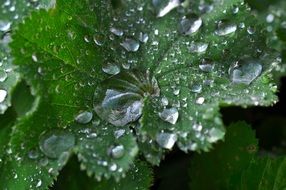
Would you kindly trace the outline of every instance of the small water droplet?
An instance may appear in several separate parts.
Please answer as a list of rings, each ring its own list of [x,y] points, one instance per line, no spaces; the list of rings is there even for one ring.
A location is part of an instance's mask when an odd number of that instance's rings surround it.
[[[93,40],[96,45],[101,46],[103,45],[102,38],[100,35],[96,34],[93,36]]]
[[[39,179],[36,185],[36,189],[37,188],[41,187],[42,183],[41,179],[40,181]]]
[[[112,163],[109,168],[111,172],[112,171],[113,172],[117,170],[117,164],[113,163]]]
[[[192,53],[203,53],[207,50],[208,46],[208,44],[206,43],[197,42],[193,42],[190,44],[189,51]]]
[[[121,129],[114,131],[114,135],[116,139],[118,139],[124,135],[125,133],[125,129]]]
[[[117,159],[122,158],[125,152],[124,146],[122,145],[118,145],[116,146],[112,146],[109,151],[109,153],[112,157],[113,158]]]
[[[163,120],[170,123],[174,125],[174,123],[175,125],[178,119],[179,115],[179,114],[178,110],[175,108],[171,108],[169,109],[165,108],[162,112],[159,113],[159,117]]]
[[[261,74],[262,70],[262,66],[259,61],[253,60],[241,60],[236,67],[230,69],[230,77],[232,82],[236,84],[244,84],[249,85]]]
[[[13,23],[6,21],[0,20],[0,31],[5,32],[9,30],[10,30],[11,24]]]
[[[171,11],[175,8],[179,6],[180,6],[181,2],[181,0],[152,0],[153,5],[157,12],[157,17],[162,17],[169,13]]]
[[[166,97],[162,97],[161,101],[162,105],[163,106],[167,106],[169,103],[168,99]]]
[[[140,46],[140,44],[138,43],[139,42],[133,39],[127,38],[120,44],[123,48],[129,52],[135,52],[139,50]]]
[[[0,89],[0,103],[4,102],[5,99],[7,95],[7,91],[2,89]]]
[[[75,121],[80,124],[85,124],[89,123],[92,119],[93,117],[93,113],[88,111],[85,111],[79,114],[75,117]]]
[[[39,143],[40,150],[47,156],[50,158],[59,158],[63,152],[69,151],[75,144],[75,139],[74,135],[68,132],[56,130],[57,131],[51,131],[42,135],[41,135]]]
[[[28,152],[28,157],[31,159],[37,159],[39,156],[39,152],[35,150],[32,150]]]
[[[231,34],[235,32],[236,32],[237,28],[237,25],[229,22],[230,21],[224,20],[220,21],[219,21],[217,25],[217,30],[216,28],[215,34],[219,36],[223,36]]]
[[[268,14],[266,18],[266,20],[268,23],[272,23],[273,22],[275,18],[273,14]]]
[[[117,28],[111,27],[110,30],[110,32],[117,36],[123,36],[124,34],[123,30]]]
[[[197,93],[201,93],[202,91],[202,85],[200,84],[193,84],[190,89],[192,92]]]
[[[205,99],[204,97],[199,97],[196,101],[196,103],[201,105],[202,104],[204,103]]]
[[[202,25],[202,19],[200,17],[192,16],[194,17],[187,19],[189,18],[184,18],[180,21],[179,28],[180,33],[184,34],[185,35],[190,35],[198,31]]]
[[[36,54],[35,53],[32,55],[32,59],[34,62],[38,62],[38,59]]]
[[[119,73],[120,73],[120,67],[117,65],[113,63],[109,62],[105,64],[104,65],[102,68],[103,72],[107,73],[105,74],[115,75]]]
[[[139,40],[143,43],[148,43],[146,42],[150,39],[149,38],[148,34],[140,32],[139,36]]]
[[[172,149],[177,140],[177,135],[172,133],[160,133],[156,135],[156,140],[160,147],[161,146],[163,148],[168,149]]]
[[[204,59],[199,66],[200,70],[204,72],[212,72],[214,69],[215,64],[210,60],[208,59]]]

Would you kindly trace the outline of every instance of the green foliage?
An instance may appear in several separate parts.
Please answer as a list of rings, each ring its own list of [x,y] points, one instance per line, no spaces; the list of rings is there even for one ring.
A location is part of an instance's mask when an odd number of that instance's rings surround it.
[[[225,131],[219,110],[221,106],[269,106],[277,102],[276,89],[271,72],[280,62],[276,54],[265,43],[266,35],[246,4],[242,0],[186,1],[182,3],[165,1],[125,0],[116,1],[108,0],[81,0],[77,1],[65,0],[49,1],[6,1],[2,6],[0,13],[1,48],[0,59],[0,94],[0,129],[0,189],[47,189],[52,186],[60,171],[66,164],[71,156],[76,155],[80,164],[72,160],[65,170],[78,170],[77,165],[87,173],[88,179],[80,171],[72,174],[78,181],[63,180],[63,184],[56,184],[54,188],[78,188],[82,186],[81,179],[97,189],[148,189],[152,182],[152,173],[146,163],[136,160],[139,152],[153,165],[159,165],[167,152],[173,149],[174,145],[186,153],[192,151],[201,152],[210,151],[214,143],[224,138]],[[253,133],[246,126],[242,132],[245,138],[241,141],[237,141],[237,134],[230,132],[226,140],[231,142],[229,148],[222,147],[211,152],[207,158],[201,158],[207,166],[201,172],[210,169],[210,173],[214,172],[210,158],[216,158],[217,166],[225,164],[225,160],[229,160],[228,167],[221,174],[221,180],[204,184],[222,187],[227,184],[236,184],[238,172],[245,165],[245,172],[238,178],[242,180],[253,172],[252,168],[262,168],[264,161],[253,162],[248,172],[246,165],[254,156],[256,145]],[[217,158],[215,152],[224,154],[224,159]],[[199,172],[192,176],[205,175]],[[233,147],[238,147],[237,152],[233,151]],[[5,24],[10,26],[4,30]],[[231,162],[235,158],[238,162]]]
[[[272,158],[268,156],[258,156],[257,154],[258,146],[257,148],[258,141],[255,137],[255,132],[246,124],[242,122],[231,125],[228,129],[226,137],[224,142],[219,143],[212,152],[199,155],[197,154],[191,162],[190,175],[191,180],[190,185],[191,189],[255,189],[263,190],[270,189],[284,189],[286,184],[285,179],[285,165],[286,161],[284,157],[278,158]],[[208,181],[208,183],[201,183],[201,179]]]

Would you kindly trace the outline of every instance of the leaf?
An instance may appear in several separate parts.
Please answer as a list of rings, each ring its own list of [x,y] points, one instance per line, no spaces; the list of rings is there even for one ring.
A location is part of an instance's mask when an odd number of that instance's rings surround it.
[[[8,45],[11,40],[11,33],[13,33],[15,25],[19,22],[21,22],[24,17],[32,10],[42,8],[48,8],[53,6],[53,1],[46,0],[42,0],[34,2],[34,1],[31,2],[27,0],[21,1],[23,0],[7,0],[2,2],[0,9],[0,69],[0,90],[2,91],[0,97],[0,114],[3,114],[11,104],[11,94],[16,85],[19,81],[20,76],[15,70],[14,66],[12,64],[12,59],[10,50]]]
[[[246,6],[240,0],[232,1],[212,1],[213,10],[204,14],[199,10],[198,1],[194,4],[186,2],[179,9],[164,15],[169,8],[161,9],[144,0],[114,2],[99,0],[95,1],[87,0],[76,1],[58,0],[55,8],[48,11],[42,10],[33,13],[19,26],[11,44],[14,63],[32,89],[32,93],[36,98],[32,112],[20,120],[14,128],[10,143],[13,157],[17,154],[31,162],[26,155],[32,150],[39,150],[39,141],[42,142],[42,134],[53,134],[69,140],[67,153],[76,152],[89,174],[117,178],[129,169],[137,152],[137,144],[129,131],[130,127],[136,134],[139,146],[147,159],[154,164],[158,164],[166,149],[171,149],[177,140],[180,148],[185,151],[194,150],[210,150],[211,144],[223,138],[224,131],[219,112],[219,104],[225,104],[246,106],[255,105],[272,105],[276,100],[275,87],[271,80],[270,72],[272,68],[271,63],[275,55],[269,55],[264,42],[264,35],[259,32],[259,27]],[[197,33],[188,36],[178,33],[178,25],[188,8],[202,18],[203,25]],[[41,150],[39,158],[49,156],[49,165],[36,171],[52,169],[57,172],[65,163],[51,157],[58,157],[61,153]],[[129,151],[122,155],[122,159],[111,159],[110,148],[117,141]],[[196,50],[195,42],[210,43],[206,52],[196,53],[190,51],[202,51],[203,46]],[[244,73],[232,82],[228,73],[229,67],[232,72]],[[117,129],[124,129],[125,133],[118,139],[113,138]],[[113,161],[120,166],[115,172],[107,169]],[[195,84],[202,85],[202,93],[191,92]],[[161,102],[162,97],[167,97],[169,103],[166,111]],[[65,143],[55,143],[56,150],[65,148]],[[106,168],[95,164],[103,160],[107,162]],[[257,33],[249,34],[246,29],[251,26]],[[79,135],[77,134],[87,127],[87,134]],[[96,135],[95,140],[89,139],[94,132]],[[93,158],[91,153],[97,153],[99,158]],[[236,13],[232,12],[236,6],[240,10]],[[238,60],[239,67],[232,68]],[[245,27],[238,25],[243,22]],[[73,142],[77,143],[72,149]],[[246,59],[244,55],[252,57]]]
[[[286,30],[285,22],[286,16],[285,11],[286,7],[286,3],[284,1],[278,0],[272,1],[266,0],[265,3],[257,2],[253,0],[248,0],[248,3],[252,5],[254,9],[257,9],[257,14],[260,21],[260,22],[264,24],[266,33],[267,35],[267,43],[270,47],[279,51],[280,52],[283,64],[278,64],[275,68],[274,76],[277,81],[279,81],[281,77],[285,76],[286,70],[286,66],[285,62],[286,58],[286,47],[285,49],[286,41],[286,34],[285,36]],[[262,9],[261,5],[264,4],[264,5]]]
[[[58,180],[52,188],[52,189],[65,189],[76,190],[80,189],[85,190],[92,190],[90,189],[99,190],[122,190],[129,189],[148,190],[152,183],[152,172],[150,168],[149,168],[147,164],[141,161],[136,161],[135,163],[128,172],[125,177],[119,182],[114,181],[116,180],[110,179],[108,180],[104,179],[99,182],[94,179],[89,177],[82,171],[78,170],[78,163],[72,158],[67,165],[63,170],[59,176]]]
[[[240,122],[230,126],[227,131],[225,142],[218,144],[214,151],[200,155],[196,154],[191,163],[190,174],[191,179],[190,186],[191,189],[253,189],[284,189],[286,184],[284,180],[285,176],[285,158],[282,157],[278,158],[273,158],[266,156],[261,157],[257,155],[257,144],[258,142],[252,129],[246,124],[242,122]],[[209,183],[201,183],[202,179]]]

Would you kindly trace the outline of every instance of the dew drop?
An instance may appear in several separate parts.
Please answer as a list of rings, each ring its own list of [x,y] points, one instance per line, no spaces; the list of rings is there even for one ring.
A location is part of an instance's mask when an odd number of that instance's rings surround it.
[[[162,105],[163,106],[167,106],[169,104],[169,100],[165,97],[162,97],[161,101]]]
[[[214,66],[215,66],[213,62],[212,61],[208,59],[204,59],[199,66],[200,70],[204,72],[212,72],[214,70]]]
[[[68,132],[56,130],[57,131],[51,131],[42,135],[41,135],[39,143],[40,150],[47,156],[50,158],[59,158],[61,155],[63,153],[70,150],[75,144],[75,139],[74,135]]]
[[[118,139],[124,135],[125,133],[125,129],[121,129],[114,131],[114,136],[117,140]]]
[[[37,188],[41,187],[42,183],[41,179],[40,181],[39,179],[36,185],[36,189]]]
[[[0,69],[0,82],[4,82],[7,78],[9,76],[7,74],[4,70]]]
[[[123,30],[117,28],[111,27],[110,30],[110,32],[117,36],[123,36],[124,34]]]
[[[165,108],[162,112],[159,113],[159,117],[163,120],[170,123],[174,125],[174,123],[175,125],[178,119],[179,115],[179,114],[178,110],[175,108],[171,108],[169,109]]]
[[[141,41],[143,43],[148,43],[146,42],[150,39],[149,38],[148,34],[140,32],[139,37],[139,41]]]
[[[160,147],[161,146],[163,148],[168,149],[172,149],[177,140],[177,136],[176,134],[168,133],[160,133],[156,135],[156,140]]]
[[[0,20],[0,31],[5,32],[9,30],[11,26],[12,23],[7,21]]]
[[[261,74],[262,70],[262,66],[259,61],[255,60],[243,60],[238,63],[238,66],[235,67],[230,69],[230,77],[232,82],[236,84],[244,84],[249,85]]]
[[[231,34],[235,32],[236,32],[237,28],[237,25],[229,22],[230,21],[224,20],[220,21],[219,21],[217,25],[217,30],[216,28],[215,34],[219,36],[223,36]]]
[[[196,101],[196,103],[202,105],[204,103],[205,99],[204,97],[199,97]]]
[[[120,44],[126,51],[131,52],[135,52],[139,50],[140,46],[140,44],[138,43],[139,42],[133,39],[127,38]]]
[[[7,91],[2,89],[0,89],[0,103],[4,102],[5,99],[7,95]]]
[[[110,153],[109,154],[113,157],[111,158],[117,159],[122,158],[125,152],[124,146],[122,145],[118,145],[116,146],[112,146],[110,150],[109,149]]]
[[[89,123],[92,119],[93,117],[93,113],[88,111],[85,111],[79,114],[75,117],[75,121],[80,124],[85,124]]]
[[[198,31],[202,25],[202,19],[197,17],[194,17],[189,19],[185,18],[184,18],[180,21],[179,28],[180,33],[184,34],[185,35],[190,35]]]
[[[113,63],[107,62],[109,63],[104,64],[102,68],[103,72],[107,73],[105,74],[115,75],[119,73],[120,73],[120,67],[117,65]]]
[[[134,97],[134,93],[129,92],[125,92],[125,93],[110,89],[109,88],[106,92],[105,97],[101,104],[95,106],[95,110],[98,115],[112,124],[116,126],[124,126],[129,123],[138,120],[142,114],[142,111],[143,105],[141,101],[136,101],[132,100],[132,97]],[[122,104],[123,100],[125,102]]]
[[[117,164],[114,163],[110,165],[109,170],[113,172],[117,170]]]
[[[162,17],[169,13],[171,11],[175,8],[179,6],[180,6],[181,2],[181,0],[152,0],[153,5],[157,12],[157,17]]]
[[[208,46],[208,45],[207,43],[193,42],[190,44],[189,51],[192,53],[203,53],[207,50]]]
[[[201,93],[202,91],[202,85],[200,84],[193,84],[190,89],[191,91],[192,92],[197,93]]]

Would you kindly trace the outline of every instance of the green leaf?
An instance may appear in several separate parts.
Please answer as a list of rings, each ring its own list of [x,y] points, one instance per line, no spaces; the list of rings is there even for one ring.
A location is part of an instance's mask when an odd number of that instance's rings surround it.
[[[104,179],[99,182],[94,179],[87,176],[83,171],[79,170],[78,163],[75,159],[71,159],[60,174],[56,183],[52,188],[52,190],[60,189],[79,190],[77,189],[88,190],[122,190],[129,189],[148,190],[152,183],[152,171],[147,164],[141,161],[136,161],[135,163],[128,172],[125,177],[119,182],[114,181],[116,180],[110,179],[108,180]]]
[[[171,149],[175,143],[184,151],[206,151],[210,149],[211,144],[223,138],[224,131],[219,112],[219,105],[239,105],[243,106],[258,105],[271,105],[277,100],[274,94],[276,89],[271,80],[271,64],[275,55],[269,54],[264,42],[264,37],[247,7],[241,0],[211,2],[213,9],[205,14],[199,8],[199,3],[186,2],[176,10],[164,15],[164,9],[143,0],[129,1],[123,0],[118,3],[102,0],[83,0],[79,1],[59,0],[55,8],[48,11],[42,10],[33,13],[19,26],[11,44],[14,63],[23,77],[31,87],[36,102],[31,112],[17,123],[14,129],[10,143],[12,153],[10,157],[20,156],[25,160],[24,164],[32,162],[27,156],[30,151],[38,150],[44,136],[53,134],[59,138],[60,143],[54,143],[56,153],[41,147],[40,158],[49,157],[49,164],[43,168],[39,166],[37,171],[52,169],[56,171],[64,165],[61,156],[69,157],[65,152],[76,152],[88,174],[92,174],[118,178],[126,172],[132,164],[137,152],[137,146],[133,133],[128,132],[130,127],[135,133],[139,146],[147,159],[154,164],[158,164],[166,149]],[[197,24],[202,19],[203,24],[195,34],[185,35],[178,32],[178,25],[183,17],[190,14],[188,10],[197,15]],[[126,150],[121,159],[110,158],[110,146],[122,145]],[[208,43],[207,51],[199,53],[193,51],[202,51],[205,45],[196,50],[198,43]],[[124,129],[125,133],[118,140],[113,134],[119,129]],[[116,172],[108,169],[114,162],[117,166]],[[69,139],[68,147],[61,139]],[[87,134],[77,135],[86,128]],[[250,26],[256,33],[247,31]],[[47,177],[46,172],[42,172],[43,177]],[[34,165],[40,160],[35,158]],[[160,101],[164,97],[164,106]],[[93,141],[94,133],[98,136]],[[73,141],[77,144],[72,149]],[[80,123],[79,127],[74,121]],[[228,74],[229,69],[232,74]],[[94,152],[97,156],[93,157]]]
[[[0,9],[0,90],[2,90],[0,100],[0,114],[3,114],[10,105],[11,107],[11,94],[16,85],[19,81],[20,76],[15,70],[15,66],[12,65],[12,59],[10,49],[8,46],[11,40],[11,33],[13,33],[15,25],[23,20],[24,17],[32,10],[43,8],[48,8],[53,6],[54,1],[46,0],[35,1],[21,0],[7,0],[2,2]]]
[[[224,142],[217,145],[214,151],[207,153],[195,156],[191,163],[190,174],[191,179],[190,186],[191,189],[253,189],[265,190],[268,189],[281,189],[285,188],[285,158],[282,157],[278,158],[274,158],[267,156],[261,157],[257,155],[257,144],[258,142],[253,131],[247,124],[241,122],[232,125],[228,128],[226,137]],[[201,183],[202,179],[209,183]]]

